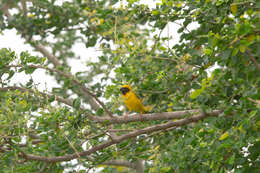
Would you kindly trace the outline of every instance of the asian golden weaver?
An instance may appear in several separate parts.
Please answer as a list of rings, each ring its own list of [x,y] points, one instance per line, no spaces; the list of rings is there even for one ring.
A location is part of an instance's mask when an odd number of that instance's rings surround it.
[[[129,110],[130,112],[134,111],[139,113],[142,114],[146,112],[149,112],[151,108],[148,106],[144,106],[142,102],[138,97],[132,90],[132,88],[128,85],[124,85],[122,86],[121,86],[120,90],[122,93],[122,97],[126,106]]]

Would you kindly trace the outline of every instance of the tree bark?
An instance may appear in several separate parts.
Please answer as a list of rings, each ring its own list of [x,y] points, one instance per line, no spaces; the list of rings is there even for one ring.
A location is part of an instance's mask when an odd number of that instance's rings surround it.
[[[135,162],[136,166],[136,173],[144,173],[145,168],[144,167],[143,161],[142,160],[138,160]]]

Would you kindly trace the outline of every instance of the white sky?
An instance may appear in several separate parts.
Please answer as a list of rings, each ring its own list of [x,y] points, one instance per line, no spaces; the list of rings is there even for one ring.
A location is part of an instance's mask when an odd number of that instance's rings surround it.
[[[18,35],[16,35],[16,31],[17,30],[14,29],[10,30],[5,30],[1,36],[0,34],[0,49],[2,48],[6,48],[10,49],[15,52],[18,57],[22,51],[27,51],[32,55],[34,55],[43,56],[39,53],[34,51],[32,47],[28,44],[25,44],[25,40]],[[32,77],[35,82],[35,83],[39,84],[38,86],[40,91],[47,89],[47,91],[50,91],[52,87],[58,86],[57,85],[57,84],[53,78],[45,74],[45,70],[41,69],[37,69],[36,72],[31,75],[31,77],[28,76],[23,73],[15,74],[15,75],[12,80],[11,84],[17,83],[17,81],[22,82],[20,83],[24,84]],[[80,56],[82,58],[78,60],[69,60],[69,62],[72,68],[72,72],[73,74],[79,71],[83,71],[87,69],[84,63],[86,59],[98,57],[96,56],[100,55],[100,51],[98,52],[94,52],[96,51],[92,48],[88,48],[90,49],[85,48],[84,44],[80,44],[78,43],[73,46],[73,50],[75,54]]]

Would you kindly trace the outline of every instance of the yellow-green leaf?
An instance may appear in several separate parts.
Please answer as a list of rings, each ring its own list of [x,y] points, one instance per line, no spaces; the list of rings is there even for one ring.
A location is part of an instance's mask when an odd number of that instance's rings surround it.
[[[231,11],[233,15],[236,15],[237,11],[237,5],[233,4],[231,4]]]
[[[159,15],[161,13],[157,10],[153,10],[152,13],[154,15]]]
[[[167,112],[172,112],[174,110],[170,108],[169,109],[168,107]]]
[[[194,91],[193,91],[190,96],[191,99],[195,99],[196,98],[202,93],[204,89],[198,89]]]
[[[21,101],[20,102],[20,106],[21,104],[23,108],[26,108],[27,104],[28,103],[24,100],[23,100]]]
[[[153,149],[156,151],[158,151],[160,147],[160,145],[158,145]]]
[[[256,35],[252,34],[250,35],[245,39],[249,42],[252,42],[255,38],[255,36]]]
[[[155,158],[155,154],[151,155],[148,159],[149,160],[153,160]]]
[[[232,56],[238,55],[237,54],[239,50],[239,48],[235,47],[237,48],[234,48],[232,52]]]
[[[179,2],[175,5],[179,8],[182,7],[182,3]]]
[[[241,53],[244,53],[246,49],[246,46],[244,45],[240,45],[239,48]]]
[[[229,134],[230,133],[226,132],[220,136],[219,140],[223,140],[227,138],[229,135]]]
[[[206,55],[210,55],[212,52],[212,50],[210,49],[205,48],[203,51]]]
[[[170,107],[173,106],[173,102],[171,102],[167,105]]]
[[[116,168],[118,172],[125,172],[127,168],[126,168],[122,166],[117,166]]]
[[[243,128],[243,125],[241,124],[238,128],[239,131],[243,133],[247,133],[246,132]]]
[[[153,167],[149,169],[149,173],[154,173],[155,171],[155,167]]]
[[[113,157],[117,157],[118,156],[118,152],[114,151],[115,152],[112,152]]]

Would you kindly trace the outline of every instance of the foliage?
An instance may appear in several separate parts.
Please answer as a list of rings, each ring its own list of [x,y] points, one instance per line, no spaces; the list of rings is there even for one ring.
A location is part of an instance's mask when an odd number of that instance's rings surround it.
[[[259,2],[238,0],[206,0],[184,1],[163,0],[157,3],[150,1],[157,6],[152,8],[136,0],[128,0],[125,4],[115,0],[108,1],[78,0],[66,1],[59,4],[57,0],[13,1],[1,0],[0,25],[1,30],[15,29],[41,56],[33,56],[28,52],[23,52],[19,55],[6,48],[0,50],[0,117],[1,121],[0,136],[0,148],[1,156],[0,167],[3,172],[30,172],[39,170],[57,172],[79,170],[78,165],[97,172],[131,172],[131,166],[113,165],[107,163],[112,160],[125,160],[132,164],[140,160],[144,161],[145,171],[150,173],[183,172],[256,172],[260,170],[259,150],[260,140],[259,132],[260,120],[260,54],[259,37],[260,29]],[[191,124],[130,137],[119,142],[78,158],[78,153],[90,150],[99,145],[111,141],[109,120],[102,123],[97,123],[98,117],[124,116],[119,89],[121,84],[130,84],[137,94],[142,98],[145,105],[153,105],[153,113],[172,112],[182,110],[199,109],[210,114],[214,110],[224,110],[219,116],[211,117]],[[21,81],[15,81],[15,85],[10,85],[16,74],[21,72],[25,75],[37,74],[37,69],[45,69],[47,75],[53,76],[58,84],[50,92],[39,91],[35,82],[31,79],[25,84]],[[72,47],[79,43],[85,45],[86,49],[93,48],[103,53],[95,59],[93,54],[89,61],[85,61],[88,70],[72,74],[70,60],[78,58]],[[134,131],[179,120],[170,119],[151,121],[140,121],[112,124],[118,136],[127,134]],[[76,155],[77,161],[69,162],[73,159],[46,162],[28,157],[27,154],[46,157]],[[164,34],[169,28],[178,32],[179,36]],[[180,36],[177,44],[170,43]],[[178,28],[171,27],[174,23]],[[192,116],[187,114],[184,118]],[[14,13],[11,9],[17,9]],[[105,100],[103,106],[101,100]]]

